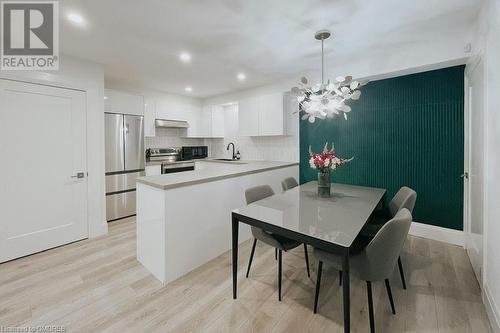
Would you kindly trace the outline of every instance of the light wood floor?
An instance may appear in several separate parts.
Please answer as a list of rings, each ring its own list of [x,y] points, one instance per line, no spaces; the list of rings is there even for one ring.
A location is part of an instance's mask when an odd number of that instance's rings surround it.
[[[284,271],[283,302],[278,302],[276,288],[277,269],[273,249],[262,244],[258,245],[249,279],[244,278],[251,242],[246,242],[241,246],[239,262],[239,299],[232,300],[230,251],[165,287],[152,277],[135,259],[135,224],[133,219],[110,224],[110,234],[98,239],[79,242],[0,265],[0,326],[53,325],[64,325],[68,332],[342,332],[342,304],[337,272],[326,269],[323,274],[319,313],[312,314],[315,272],[308,280],[305,269],[302,247],[284,254]],[[392,316],[383,283],[374,283],[374,301],[377,332],[491,332],[478,286],[463,248],[428,240],[409,237],[403,257],[409,289],[403,290],[396,270],[391,280],[397,314]],[[352,332],[369,332],[365,283],[352,279],[351,300]]]

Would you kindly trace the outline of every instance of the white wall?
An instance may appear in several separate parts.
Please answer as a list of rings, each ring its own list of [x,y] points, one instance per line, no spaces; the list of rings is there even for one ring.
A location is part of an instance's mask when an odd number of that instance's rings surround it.
[[[88,203],[89,237],[95,237],[107,233],[105,201],[104,132],[104,79],[103,68],[99,65],[72,57],[61,55],[60,60],[60,69],[56,71],[37,72],[33,71],[0,71],[0,78],[4,78],[75,89],[86,91],[87,114],[87,148],[88,182]]]
[[[485,203],[484,226],[485,242],[484,255],[483,296],[490,318],[491,323],[495,332],[500,332],[500,261],[498,255],[500,251],[500,204],[500,179],[499,175],[500,165],[500,46],[500,0],[491,0],[486,2],[485,9],[480,17],[479,23],[481,27],[478,36],[478,49],[484,49],[485,65],[485,104],[486,108],[485,113]]]

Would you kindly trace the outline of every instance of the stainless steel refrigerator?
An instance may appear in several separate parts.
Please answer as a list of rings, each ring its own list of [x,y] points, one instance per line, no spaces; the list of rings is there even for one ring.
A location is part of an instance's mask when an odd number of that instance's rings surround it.
[[[105,113],[105,158],[106,192],[106,213],[108,222],[126,217],[136,215],[136,178],[144,175],[145,162],[144,145],[144,125],[142,116],[125,115],[119,114]]]

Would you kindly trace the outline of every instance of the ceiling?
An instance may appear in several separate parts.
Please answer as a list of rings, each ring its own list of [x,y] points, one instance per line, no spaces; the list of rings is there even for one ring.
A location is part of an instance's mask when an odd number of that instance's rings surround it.
[[[417,1],[383,0],[374,1],[346,0],[213,0],[209,1],[195,0],[65,0],[60,2],[61,21],[60,36],[61,52],[103,64],[107,83],[111,84],[164,91],[197,97],[206,97],[242,89],[264,85],[319,70],[320,43],[313,38],[315,31],[326,28],[333,32],[334,38],[325,43],[327,61],[369,55],[370,50],[407,44],[412,42],[437,38],[445,32],[466,33],[475,21],[481,0],[421,0]],[[80,27],[66,20],[68,13],[79,13],[86,22]],[[184,50],[193,55],[190,64],[180,62],[179,55]],[[237,81],[236,74],[243,71],[248,78],[243,82]],[[184,92],[187,85],[192,87],[192,93]]]

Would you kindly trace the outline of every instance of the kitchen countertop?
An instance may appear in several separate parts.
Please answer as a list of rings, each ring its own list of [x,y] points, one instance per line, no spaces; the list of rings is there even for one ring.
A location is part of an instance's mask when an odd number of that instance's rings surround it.
[[[282,168],[298,165],[298,162],[259,161],[253,161],[241,160],[236,162],[226,161],[219,161],[208,159],[203,160],[196,160],[196,169],[193,171],[187,171],[176,173],[142,177],[138,178],[137,182],[164,190],[214,181],[222,179],[230,178]]]

